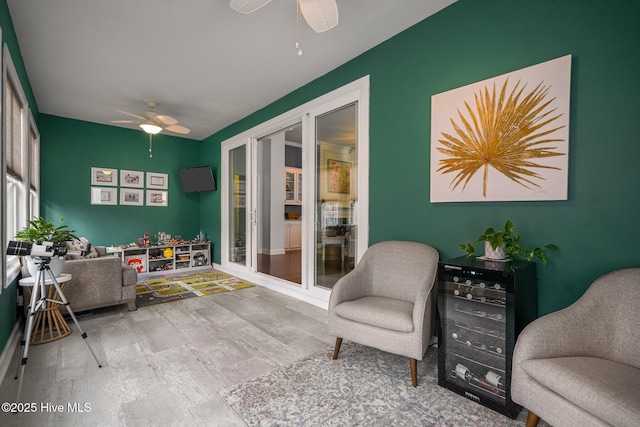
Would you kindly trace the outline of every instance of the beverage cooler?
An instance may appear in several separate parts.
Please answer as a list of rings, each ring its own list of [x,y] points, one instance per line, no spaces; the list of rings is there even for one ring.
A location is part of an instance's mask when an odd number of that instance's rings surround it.
[[[536,264],[531,262],[510,261],[504,262],[488,261],[464,256],[439,263],[438,274],[438,308],[439,322],[438,381],[439,385],[512,418],[516,418],[521,408],[511,400],[510,386],[513,349],[519,332],[537,316]]]

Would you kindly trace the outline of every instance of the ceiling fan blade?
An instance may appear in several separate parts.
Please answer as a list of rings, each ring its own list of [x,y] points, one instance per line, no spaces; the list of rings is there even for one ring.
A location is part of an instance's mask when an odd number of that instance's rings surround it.
[[[306,21],[312,29],[318,33],[324,32],[334,27],[338,24],[338,8],[335,0],[299,0],[300,8],[303,15]]]
[[[109,122],[111,123],[120,124],[133,124],[138,123],[138,122],[131,120],[113,120]]]
[[[191,130],[183,126],[175,124],[171,125],[169,125],[164,127],[164,129],[175,133],[182,134],[189,134],[190,131]]]
[[[165,125],[174,125],[178,123],[178,122],[175,118],[165,115],[156,115],[154,118],[155,121],[158,121]]]
[[[125,111],[120,110],[116,110],[119,112],[123,114],[128,115],[132,117],[136,118],[144,122],[145,118],[135,114],[130,113]]]
[[[252,13],[261,8],[270,2],[272,0],[230,0],[229,6],[233,9],[239,12],[246,14]]]

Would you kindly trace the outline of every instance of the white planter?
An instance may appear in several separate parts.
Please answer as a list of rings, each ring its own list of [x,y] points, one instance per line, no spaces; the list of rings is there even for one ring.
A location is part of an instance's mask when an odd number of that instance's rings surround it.
[[[501,247],[493,248],[489,241],[485,241],[485,258],[495,260],[505,260],[506,256],[504,248],[504,243]]]
[[[52,257],[50,261],[49,266],[54,276],[54,277],[58,277],[63,273],[65,260],[64,257]],[[27,262],[27,267],[32,277],[36,278],[37,274],[38,268],[39,267],[37,263],[39,260],[31,256],[26,256],[25,258]],[[50,278],[48,274],[44,278]]]

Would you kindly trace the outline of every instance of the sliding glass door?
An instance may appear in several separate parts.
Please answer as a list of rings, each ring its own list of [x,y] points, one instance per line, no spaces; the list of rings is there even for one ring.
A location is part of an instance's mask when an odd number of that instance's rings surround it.
[[[325,304],[335,283],[354,268],[367,246],[368,189],[368,77],[363,79],[249,130],[222,144],[222,192],[222,267],[241,273],[267,286],[279,289],[294,296],[299,295]]]
[[[247,266],[247,236],[249,216],[247,214],[247,148],[245,144],[241,146],[231,149],[228,154],[229,173],[228,178],[229,187],[228,196],[229,239],[228,256],[229,261],[243,266]]]
[[[330,290],[338,280],[353,269],[357,256],[358,222],[356,209],[358,202],[358,185],[357,174],[358,166],[357,101],[316,116],[314,120],[314,138],[316,159],[315,170],[315,204],[314,208],[316,217],[315,242],[316,249],[314,286]]]

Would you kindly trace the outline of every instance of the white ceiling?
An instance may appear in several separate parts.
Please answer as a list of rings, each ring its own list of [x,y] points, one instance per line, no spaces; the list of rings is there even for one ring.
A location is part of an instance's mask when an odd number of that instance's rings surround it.
[[[276,0],[248,16],[232,10],[224,0],[7,0],[20,47],[39,111],[47,114],[105,124],[113,120],[130,118],[117,111],[122,110],[137,114],[147,110],[146,101],[157,101],[156,113],[173,116],[192,131],[186,138],[201,140],[317,78],[449,5],[456,0],[338,0],[339,24],[333,29],[319,35],[304,23],[300,35],[304,55],[298,57],[296,49],[296,0]],[[132,128],[137,125],[121,125]]]

